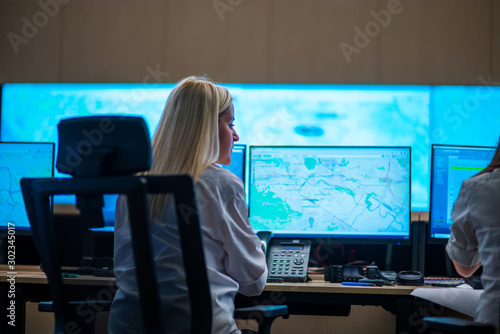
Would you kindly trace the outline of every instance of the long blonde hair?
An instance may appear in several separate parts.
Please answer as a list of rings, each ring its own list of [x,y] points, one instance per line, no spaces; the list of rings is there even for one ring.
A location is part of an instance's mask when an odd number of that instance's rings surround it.
[[[218,119],[225,114],[231,104],[233,99],[227,90],[205,77],[187,77],[179,82],[168,97],[163,113],[156,129],[152,140],[153,160],[152,168],[144,174],[151,175],[189,174],[196,182],[206,168],[217,160],[219,155]],[[159,215],[165,208],[165,196],[153,196],[150,200],[150,207],[152,216]]]

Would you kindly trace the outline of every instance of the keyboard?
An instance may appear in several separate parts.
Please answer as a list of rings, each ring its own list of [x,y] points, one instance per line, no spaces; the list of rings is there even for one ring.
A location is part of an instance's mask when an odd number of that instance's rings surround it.
[[[446,287],[452,287],[460,285],[465,283],[465,282],[464,278],[452,277],[425,277],[424,280],[424,284],[428,285]]]
[[[481,282],[481,277],[477,275],[473,275],[473,276],[466,278],[465,279],[465,283],[469,285],[474,289],[483,289],[482,280]]]
[[[88,275],[92,276],[105,277],[114,277],[114,270],[109,268],[102,268],[84,267],[81,267],[77,268],[61,268],[61,272],[64,274]]]

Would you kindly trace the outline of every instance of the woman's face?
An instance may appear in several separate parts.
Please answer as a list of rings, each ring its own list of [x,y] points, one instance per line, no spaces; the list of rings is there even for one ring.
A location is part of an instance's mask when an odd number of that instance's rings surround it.
[[[217,163],[225,165],[229,165],[231,161],[231,155],[233,146],[235,142],[239,140],[239,136],[234,129],[233,125],[234,117],[234,109],[232,103],[225,112],[223,116],[219,118],[218,122],[219,130],[219,145],[220,149],[219,156]]]

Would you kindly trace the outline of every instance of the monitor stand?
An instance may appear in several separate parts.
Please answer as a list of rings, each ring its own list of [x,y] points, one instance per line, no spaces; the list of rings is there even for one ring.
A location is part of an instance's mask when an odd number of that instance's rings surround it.
[[[385,262],[385,270],[391,270],[392,262],[393,245],[392,244],[388,244],[387,246]]]

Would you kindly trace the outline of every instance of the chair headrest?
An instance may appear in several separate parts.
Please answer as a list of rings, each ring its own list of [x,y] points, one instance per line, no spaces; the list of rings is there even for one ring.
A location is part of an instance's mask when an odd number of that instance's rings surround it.
[[[58,126],[58,153],[56,165],[59,172],[71,175],[75,177],[89,177],[132,174],[148,170],[152,163],[152,152],[148,127],[144,119],[136,116],[92,116],[90,117],[80,117],[61,120]]]

